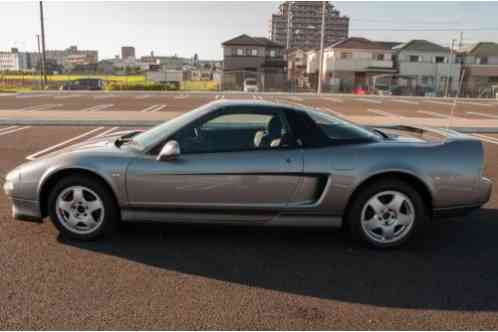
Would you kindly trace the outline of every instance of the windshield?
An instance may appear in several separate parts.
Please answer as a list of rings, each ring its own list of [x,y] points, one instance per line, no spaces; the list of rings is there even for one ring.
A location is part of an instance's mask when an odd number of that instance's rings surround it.
[[[211,108],[209,105],[205,105],[198,108],[174,118],[156,126],[152,128],[133,137],[133,141],[143,149],[147,149],[157,144],[180,128],[207,113]]]

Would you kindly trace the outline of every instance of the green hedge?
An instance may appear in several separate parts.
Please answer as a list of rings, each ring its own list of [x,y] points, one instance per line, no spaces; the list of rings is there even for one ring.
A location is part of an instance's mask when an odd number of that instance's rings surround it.
[[[106,85],[106,90],[113,91],[164,91],[179,90],[179,86],[172,84],[134,84],[130,85],[122,84],[111,83]]]

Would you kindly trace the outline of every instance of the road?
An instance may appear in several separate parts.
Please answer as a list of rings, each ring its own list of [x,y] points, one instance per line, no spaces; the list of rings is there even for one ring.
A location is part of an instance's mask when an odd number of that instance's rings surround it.
[[[85,243],[60,239],[51,223],[35,224],[16,221],[11,218],[9,205],[2,191],[0,200],[0,329],[307,329],[495,329],[498,325],[498,289],[495,284],[498,277],[498,248],[496,237],[498,230],[498,197],[496,193],[482,210],[468,217],[431,222],[422,239],[401,250],[379,251],[362,248],[341,231],[242,228],[213,226],[132,225],[124,227],[108,241]],[[0,128],[0,171],[4,172],[25,161],[95,136],[124,129],[107,126],[5,126]],[[486,175],[498,182],[498,134],[474,134],[483,141],[486,152]],[[331,104],[315,98],[290,101],[321,107]],[[149,106],[148,102],[127,97],[130,110]],[[207,100],[207,96],[183,98],[190,108]],[[387,112],[395,112],[393,103],[383,101],[375,106]],[[10,97],[0,97],[0,109],[18,106],[10,104]],[[363,101],[353,100],[347,103],[358,105],[350,111],[362,110]],[[172,96],[168,96],[151,104],[168,104]],[[498,112],[498,108],[489,106],[484,112]],[[337,112],[349,112],[344,106],[336,107]],[[430,111],[444,112],[434,105]],[[93,100],[82,106],[92,107]]]

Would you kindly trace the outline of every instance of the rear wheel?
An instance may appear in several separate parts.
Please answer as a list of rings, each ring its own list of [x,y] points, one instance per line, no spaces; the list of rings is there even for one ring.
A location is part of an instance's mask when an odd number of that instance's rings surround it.
[[[371,246],[379,248],[396,247],[401,245],[413,237],[422,227],[428,217],[428,213],[427,208],[420,194],[409,185],[403,181],[391,180],[385,180],[373,183],[359,193],[352,204],[348,214],[347,221],[354,236]]]
[[[48,202],[49,206],[49,214],[52,221],[62,235],[72,238],[86,240],[94,239],[109,233],[113,231],[119,217],[117,205],[112,194],[106,186],[99,181],[93,178],[84,176],[71,176],[62,179],[55,185],[50,194]]]

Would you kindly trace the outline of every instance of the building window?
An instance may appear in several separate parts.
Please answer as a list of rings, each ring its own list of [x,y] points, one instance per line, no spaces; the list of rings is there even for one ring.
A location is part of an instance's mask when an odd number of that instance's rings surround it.
[[[488,64],[488,58],[486,57],[477,57],[476,60],[477,60],[476,63],[479,64]]]
[[[378,54],[373,54],[373,59],[379,61],[384,61],[384,54],[382,53]]]
[[[433,81],[433,76],[422,76],[422,84],[427,85],[432,85]]]
[[[244,49],[238,48],[236,52],[237,56],[243,56],[244,54]]]
[[[251,55],[254,56],[258,56],[258,49],[252,49],[251,51]]]
[[[276,57],[277,55],[276,50],[272,49],[271,51],[270,49],[270,57]]]
[[[409,58],[409,62],[420,62],[421,58],[420,56],[416,55],[410,55]]]
[[[340,57],[340,59],[352,59],[352,53],[350,52],[341,52]]]
[[[435,59],[435,63],[446,63],[446,57],[442,56],[436,56]]]

